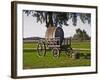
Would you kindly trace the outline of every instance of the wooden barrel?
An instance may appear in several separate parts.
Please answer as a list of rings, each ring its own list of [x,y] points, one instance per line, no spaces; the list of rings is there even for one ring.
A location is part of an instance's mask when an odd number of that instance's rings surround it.
[[[64,32],[62,28],[60,27],[48,27],[46,31],[45,38],[48,39],[59,37],[60,39],[60,43],[61,45],[64,38]]]

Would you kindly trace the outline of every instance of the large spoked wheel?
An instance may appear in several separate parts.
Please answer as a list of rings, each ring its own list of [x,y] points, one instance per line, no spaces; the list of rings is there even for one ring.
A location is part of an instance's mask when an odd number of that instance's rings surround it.
[[[60,55],[59,49],[57,48],[53,48],[52,50],[54,58],[55,57],[59,57]]]
[[[37,48],[37,49],[38,56],[45,56],[46,52],[46,47],[44,43],[43,42],[39,42]]]
[[[72,57],[73,49],[70,47],[68,47],[67,50],[68,56],[71,57]]]

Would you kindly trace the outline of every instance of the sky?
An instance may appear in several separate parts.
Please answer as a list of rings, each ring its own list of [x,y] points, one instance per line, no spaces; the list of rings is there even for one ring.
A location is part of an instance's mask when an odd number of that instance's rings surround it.
[[[22,26],[23,30],[22,28],[23,32],[23,38],[32,37],[38,37],[45,38],[45,33],[47,29],[45,26],[47,24],[43,23],[41,24],[39,21],[37,24],[36,19],[36,18],[30,15],[28,17],[24,12],[23,15],[23,28]],[[85,24],[81,22],[80,18],[78,16],[77,20],[78,18],[77,22],[77,26],[73,26],[72,24],[72,20],[70,19],[68,22],[69,26],[64,26],[62,27],[64,32],[64,37],[67,38],[65,37],[70,37],[71,35],[71,37],[76,33],[76,29],[80,28],[82,31],[84,29],[89,36],[91,36],[91,25],[87,23],[85,23]]]

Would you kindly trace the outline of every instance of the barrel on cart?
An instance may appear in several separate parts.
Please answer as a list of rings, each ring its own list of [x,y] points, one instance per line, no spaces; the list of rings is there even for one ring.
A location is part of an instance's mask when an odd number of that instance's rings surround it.
[[[54,38],[59,38],[60,42],[60,46],[61,45],[64,39],[64,33],[62,28],[60,27],[51,27],[47,28],[47,29],[45,37],[47,41],[48,40]]]

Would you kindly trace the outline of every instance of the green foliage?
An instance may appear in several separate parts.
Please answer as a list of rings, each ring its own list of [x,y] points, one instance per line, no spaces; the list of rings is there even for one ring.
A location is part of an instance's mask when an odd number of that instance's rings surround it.
[[[75,27],[77,24],[77,17],[79,16],[82,22],[84,23],[88,22],[90,25],[91,21],[91,14],[87,13],[79,13],[65,12],[55,12],[43,11],[39,11],[27,10],[23,10],[23,14],[24,12],[27,16],[32,15],[32,16],[37,18],[37,22],[44,23],[45,22],[46,23],[46,27],[48,27],[50,23],[52,26],[58,27],[56,26],[61,26],[62,28],[63,25],[68,26],[69,25],[68,22],[69,19],[72,19],[72,22]]]
[[[74,40],[80,40],[81,41],[86,40],[90,40],[90,38],[88,34],[87,34],[85,30],[82,30],[78,28],[77,30],[76,28],[76,34],[74,34],[73,39]]]

